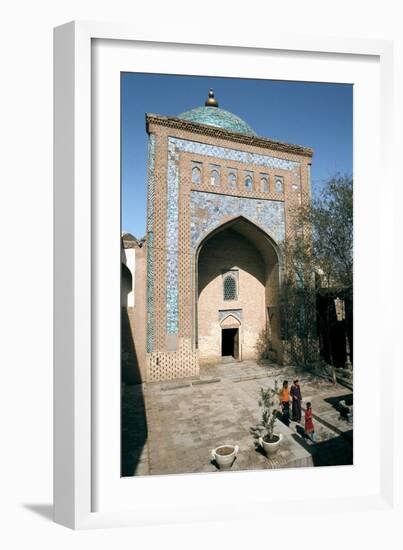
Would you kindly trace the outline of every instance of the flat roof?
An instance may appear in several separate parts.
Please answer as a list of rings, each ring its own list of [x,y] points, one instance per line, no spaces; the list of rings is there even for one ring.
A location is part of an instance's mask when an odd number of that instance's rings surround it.
[[[274,150],[297,154],[309,157],[313,157],[313,149],[308,147],[279,141],[264,137],[253,135],[247,135],[229,131],[221,128],[199,123],[187,121],[177,117],[160,115],[151,113],[146,113],[146,129],[149,133],[149,124],[151,123],[200,134],[213,136],[218,138],[227,139],[240,143],[267,148]]]

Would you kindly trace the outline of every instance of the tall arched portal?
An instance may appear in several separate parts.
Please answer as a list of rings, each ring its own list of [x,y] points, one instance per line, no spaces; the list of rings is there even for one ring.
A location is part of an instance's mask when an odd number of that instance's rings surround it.
[[[236,360],[255,359],[261,355],[263,341],[274,351],[280,352],[280,327],[278,309],[279,279],[279,258],[276,245],[269,235],[253,223],[242,216],[221,226],[207,236],[199,246],[196,262],[197,281],[196,300],[197,331],[196,338],[200,363],[214,362],[231,357]]]

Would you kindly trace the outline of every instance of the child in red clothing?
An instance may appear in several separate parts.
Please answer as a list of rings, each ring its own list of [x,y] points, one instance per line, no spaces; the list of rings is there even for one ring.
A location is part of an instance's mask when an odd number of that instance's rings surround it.
[[[313,420],[313,416],[311,402],[307,402],[305,414],[305,434],[315,443],[316,439],[315,434]]]

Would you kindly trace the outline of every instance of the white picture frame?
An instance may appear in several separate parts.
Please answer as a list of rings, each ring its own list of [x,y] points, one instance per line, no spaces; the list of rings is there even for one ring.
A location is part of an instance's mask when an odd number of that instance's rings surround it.
[[[270,480],[270,496],[258,490],[267,479],[268,472],[229,473],[212,478],[210,474],[171,476],[151,476],[129,480],[123,491],[116,477],[120,432],[116,414],[119,407],[119,381],[112,379],[119,371],[112,367],[106,372],[106,355],[115,366],[118,328],[111,332],[111,346],[98,350],[100,337],[108,328],[104,322],[107,311],[110,324],[119,317],[113,315],[113,293],[104,301],[100,288],[116,287],[120,266],[108,268],[116,251],[114,233],[119,215],[120,195],[106,184],[99,193],[99,181],[108,176],[116,183],[116,163],[120,150],[116,135],[116,114],[119,108],[115,74],[123,69],[144,72],[179,72],[189,75],[189,65],[181,57],[191,54],[195,74],[203,74],[203,66],[214,74],[237,75],[240,70],[256,75],[258,70],[268,78],[285,78],[283,70],[288,70],[293,79],[304,79],[302,62],[313,69],[305,78],[338,82],[337,71],[346,71],[358,91],[354,99],[354,161],[355,193],[361,198],[355,212],[358,280],[361,286],[356,292],[356,310],[363,323],[354,327],[357,340],[358,365],[365,363],[373,378],[366,383],[367,397],[362,393],[355,409],[354,467],[303,470],[312,509],[376,510],[392,507],[393,500],[393,422],[380,426],[380,410],[386,410],[392,421],[393,407],[387,387],[393,376],[393,350],[383,348],[382,378],[379,374],[380,347],[387,342],[387,326],[378,327],[377,332],[365,321],[373,308],[387,308],[392,276],[378,265],[393,258],[393,237],[388,205],[393,204],[393,185],[385,185],[383,192],[384,202],[379,206],[374,192],[364,193],[363,181],[369,191],[375,191],[382,165],[382,177],[392,182],[391,153],[391,132],[393,116],[393,44],[387,41],[273,34],[267,37],[237,37],[234,43],[201,43],[188,36],[152,36],[132,26],[106,23],[72,22],[55,29],[54,49],[55,127],[55,284],[54,505],[55,521],[75,529],[124,525],[136,525],[256,517],[271,511],[284,481],[294,483],[302,470],[278,470]],[[221,508],[211,501],[211,490],[228,492],[228,506]],[[373,242],[372,261],[380,262],[367,279],[363,276],[370,264],[364,244]],[[108,151],[108,159],[101,171],[93,152],[98,147]],[[297,510],[305,491],[302,486],[300,493],[286,501],[288,511]],[[111,106],[110,116],[98,118],[100,103]],[[370,353],[359,347],[365,338],[374,343]],[[359,365],[355,377],[355,384],[366,381]],[[112,415],[106,416],[99,404],[108,401]],[[376,219],[366,226],[365,212],[376,213]],[[271,59],[271,73],[264,72],[265,59]],[[161,59],[161,51],[169,48],[171,59]],[[366,458],[371,433],[374,452]],[[103,281],[96,275],[100,266],[105,267]],[[197,493],[197,501],[189,501],[189,490]],[[94,102],[100,82],[106,85]],[[372,409],[371,426],[364,420]],[[103,140],[110,125],[109,142]],[[369,306],[365,299],[369,294],[373,297]],[[328,483],[328,496],[322,489]],[[100,238],[103,244],[103,253],[99,249]]]

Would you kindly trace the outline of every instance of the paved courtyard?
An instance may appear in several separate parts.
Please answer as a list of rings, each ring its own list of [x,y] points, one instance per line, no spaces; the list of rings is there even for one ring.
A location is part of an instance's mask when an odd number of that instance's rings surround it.
[[[224,363],[203,368],[199,379],[124,387],[122,414],[122,474],[126,476],[156,474],[208,472],[218,472],[218,467],[211,459],[210,450],[222,444],[237,444],[240,448],[239,455],[232,466],[232,470],[252,470],[289,467],[330,466],[353,464],[353,430],[339,401],[352,401],[352,392],[345,387],[290,367],[281,367],[273,365],[259,365],[251,361]],[[285,378],[291,383],[294,377],[299,377],[303,398],[303,407],[308,400],[312,402],[317,443],[313,444],[303,436],[303,425],[292,422],[288,428],[281,421],[277,421],[275,431],[283,433],[284,438],[280,448],[273,459],[268,460],[256,443],[262,431],[258,402],[260,387],[273,387],[276,379],[280,385]]]

